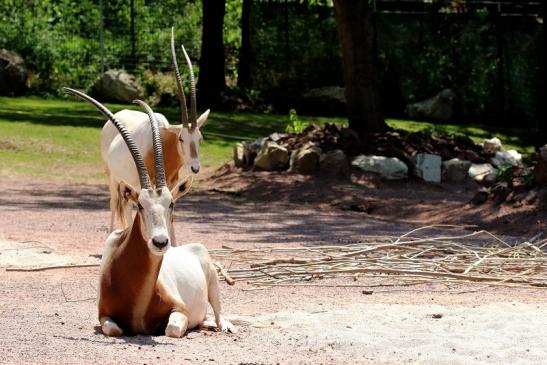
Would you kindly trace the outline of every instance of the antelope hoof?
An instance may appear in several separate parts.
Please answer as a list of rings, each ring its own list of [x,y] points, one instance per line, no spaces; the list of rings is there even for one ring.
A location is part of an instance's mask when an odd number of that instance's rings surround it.
[[[237,328],[230,322],[224,319],[221,319],[219,325],[216,327],[222,332],[236,334],[237,332]]]
[[[181,326],[177,325],[178,324],[169,323],[166,328],[165,333],[166,336],[169,337],[178,338],[182,337],[183,334]]]
[[[176,311],[172,312],[169,318],[168,324],[165,330],[165,335],[168,337],[178,338],[182,337],[187,328],[188,322],[188,318],[181,313]]]
[[[105,336],[118,337],[122,335],[123,333],[122,329],[114,322],[110,319],[105,319],[102,325],[102,330]]]

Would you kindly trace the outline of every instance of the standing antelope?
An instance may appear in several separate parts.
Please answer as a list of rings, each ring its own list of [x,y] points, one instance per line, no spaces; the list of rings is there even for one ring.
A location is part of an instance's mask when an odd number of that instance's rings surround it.
[[[103,333],[108,336],[119,336],[124,333],[141,334],[153,334],[163,330],[168,337],[181,337],[188,329],[204,324],[208,302],[212,307],[217,328],[222,331],[235,333],[235,328],[229,321],[222,319],[217,274],[206,248],[200,244],[191,244],[172,248],[168,233],[173,230],[173,203],[190,189],[189,178],[179,181],[171,191],[167,186],[160,135],[156,117],[148,105],[141,101],[135,101],[145,108],[149,117],[153,137],[154,171],[156,178],[154,187],[147,171],[144,159],[127,129],[107,108],[87,95],[75,90],[66,89],[71,93],[90,102],[115,125],[127,146],[135,163],[141,188],[137,188],[123,181],[119,183],[122,197],[137,205],[138,209],[131,225],[125,229],[112,232],[107,239],[100,270],[98,311]]]
[[[210,110],[206,111],[197,119],[195,79],[191,62],[185,48],[181,45],[182,50],[189,68],[190,80],[190,117],[188,114],[185,97],[176,57],[173,27],[171,33],[171,49],[179,99],[181,125],[170,125],[166,118],[161,114],[155,114],[160,126],[161,139],[165,156],[165,169],[168,187],[173,188],[180,178],[179,173],[183,168],[196,174],[200,171],[199,152],[199,147],[202,137],[200,129],[207,121]],[[123,229],[131,219],[131,205],[125,204],[119,193],[119,182],[125,181],[138,188],[139,182],[137,171],[132,167],[130,154],[123,140],[112,123],[108,120],[103,127],[101,138],[101,155],[109,181],[111,218],[110,231],[114,229],[117,215]],[[148,116],[144,113],[132,110],[123,110],[115,114],[116,118],[122,121],[131,134],[139,150],[144,156],[144,161],[153,181],[155,178],[153,168],[153,153],[151,131],[148,125]]]

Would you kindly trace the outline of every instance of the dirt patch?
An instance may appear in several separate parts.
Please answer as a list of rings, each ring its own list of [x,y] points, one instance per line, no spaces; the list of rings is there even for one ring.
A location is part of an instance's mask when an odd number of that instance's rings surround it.
[[[473,229],[486,229],[498,234],[532,237],[547,230],[547,209],[537,204],[528,204],[519,200],[513,204],[490,201],[477,206],[471,202],[481,187],[473,182],[433,184],[415,180],[403,181],[386,181],[373,174],[367,174],[354,172],[350,181],[319,176],[304,175],[282,172],[244,171],[236,168],[231,164],[227,164],[200,182],[200,186],[242,200],[268,204],[282,202],[312,206],[322,210],[346,211],[360,213],[362,217],[392,220],[422,225],[439,224],[452,224]]]
[[[4,240],[0,239],[0,268],[6,268],[12,270],[40,270],[45,268],[71,266],[96,265],[100,263],[98,255],[89,257],[79,256],[60,255],[53,252],[49,247],[32,245],[30,242],[20,242]]]
[[[8,140],[0,140],[0,150],[9,151],[19,151],[20,149],[16,144]]]
[[[1,269],[0,294],[0,364],[79,364],[112,363],[158,364],[171,363],[274,364],[390,364],[413,363],[459,364],[544,363],[547,340],[541,334],[545,327],[547,295],[543,289],[485,288],[477,296],[476,285],[457,286],[461,294],[449,294],[443,284],[411,287],[383,287],[364,293],[369,279],[339,278],[325,283],[354,285],[350,287],[279,287],[260,291],[240,280],[235,286],[220,285],[224,313],[239,326],[239,334],[231,335],[206,331],[191,331],[181,340],[160,336],[105,338],[98,327],[96,302],[99,268],[81,268],[31,272],[12,272]],[[399,221],[389,216],[340,208],[332,203],[345,204],[344,191],[380,204],[383,196],[372,193],[380,182],[368,179],[359,187],[325,182],[291,180],[301,194],[282,189],[275,176],[265,173],[255,182],[256,175],[231,180],[230,175],[220,176],[214,190],[194,190],[176,205],[175,231],[179,242],[201,242],[211,248],[227,245],[236,248],[325,244],[344,244],[374,235],[400,235],[418,226],[407,221]],[[20,181],[5,178],[0,181],[0,239],[46,247],[59,255],[83,257],[102,254],[109,218],[107,189],[105,185],[65,184],[49,180]],[[412,190],[390,197],[383,188],[385,203],[395,213],[399,206],[409,210],[417,198]],[[258,181],[274,195],[270,197],[260,189],[247,197],[244,189],[251,189]],[[444,192],[434,190],[438,205]],[[315,185],[319,189],[314,199],[310,191]],[[201,186],[214,183],[208,179]],[[507,241],[523,239],[507,237]]]

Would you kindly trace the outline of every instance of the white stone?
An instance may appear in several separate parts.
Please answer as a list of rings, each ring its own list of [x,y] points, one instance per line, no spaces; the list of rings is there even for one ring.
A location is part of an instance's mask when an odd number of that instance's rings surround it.
[[[480,145],[484,148],[483,149],[486,153],[493,154],[497,152],[502,150],[502,144],[500,140],[496,137],[492,137],[494,138],[484,140]]]
[[[473,179],[478,182],[491,182],[495,181],[496,177],[496,169],[492,165],[488,163],[482,164],[472,164],[468,172],[469,177]]]
[[[509,164],[512,166],[522,166],[522,155],[515,150],[509,150],[507,151],[497,151],[494,156],[491,160],[492,164],[498,167],[505,164]]]
[[[453,159],[442,162],[442,181],[462,181],[466,179],[468,175],[469,168],[471,167],[471,161],[465,160],[461,160],[457,158],[453,158]]]
[[[274,132],[268,136],[268,139],[272,141],[277,142],[281,139],[288,136],[286,133],[282,133]]]
[[[244,167],[245,165],[245,147],[244,143],[236,143],[233,150],[233,159],[236,167]]]
[[[371,172],[376,173],[389,180],[393,180],[404,179],[408,177],[408,168],[405,163],[394,157],[390,158],[384,156],[364,155],[358,155],[352,161],[352,165],[366,172]]]
[[[441,182],[441,166],[442,160],[440,156],[431,154],[424,153],[420,153],[415,155],[414,159],[415,161],[415,172],[416,176],[417,176],[425,181],[432,182]]]

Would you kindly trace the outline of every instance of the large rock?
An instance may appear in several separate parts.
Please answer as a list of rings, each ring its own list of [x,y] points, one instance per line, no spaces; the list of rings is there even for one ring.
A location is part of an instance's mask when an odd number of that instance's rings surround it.
[[[319,166],[319,162],[321,154],[321,149],[313,144],[309,143],[295,150],[291,153],[290,160],[290,164],[289,171],[299,173],[306,174],[310,174],[314,173],[318,170]]]
[[[272,141],[267,141],[264,145],[260,150],[254,160],[254,166],[263,170],[269,171],[285,169],[289,161],[289,157],[288,150],[284,147],[283,147]]]
[[[92,94],[99,99],[108,101],[117,102],[130,103],[136,99],[142,98],[142,89],[134,76],[123,70],[112,69],[105,72],[93,86],[92,89]]]
[[[17,53],[4,49],[0,49],[0,95],[9,95],[9,96],[22,94],[26,89],[26,84],[28,72],[23,60]]]
[[[233,152],[233,159],[236,167],[241,167],[252,166],[256,157],[269,138],[263,137],[253,141],[249,141],[239,142],[234,145]]]
[[[329,87],[324,87],[312,89],[305,93],[302,97],[302,101],[304,110],[317,113],[330,115],[342,112],[343,113],[347,111],[347,105],[345,95],[345,90],[343,87],[335,86],[327,86]]]
[[[407,105],[405,112],[410,118],[422,118],[441,121],[447,121],[451,119],[453,115],[453,109],[456,98],[455,93],[450,89],[444,89],[438,94],[426,100],[412,104]]]
[[[383,156],[375,156],[359,155],[353,159],[351,164],[363,171],[376,173],[388,180],[393,180],[404,179],[408,177],[408,166],[400,160],[394,157],[391,158]]]
[[[510,150],[506,151],[497,151],[491,161],[493,165],[499,167],[508,164],[515,167],[522,166],[522,155],[515,150]]]
[[[471,161],[461,160],[457,158],[453,158],[453,159],[442,162],[442,180],[446,181],[459,182],[464,181],[468,177],[468,173],[472,163]]]
[[[345,154],[342,150],[338,149],[336,150],[332,150],[322,154],[319,161],[320,169],[321,173],[327,175],[341,177],[345,177],[350,175],[350,169],[349,162]]]
[[[423,153],[419,153],[414,156],[415,167],[414,174],[425,181],[432,182],[441,182],[441,166],[442,160],[440,156],[431,154]]]
[[[473,179],[478,182],[493,183],[496,179],[496,169],[492,165],[488,163],[482,164],[472,164],[468,172],[469,177]]]

